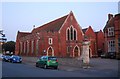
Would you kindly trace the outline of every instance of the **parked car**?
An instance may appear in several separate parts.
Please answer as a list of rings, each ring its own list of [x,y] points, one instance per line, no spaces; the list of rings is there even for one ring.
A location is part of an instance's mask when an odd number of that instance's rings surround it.
[[[10,62],[15,63],[22,63],[22,58],[21,57],[16,55],[12,55],[10,58]]]
[[[52,67],[56,69],[58,68],[58,59],[56,57],[52,56],[43,56],[39,58],[36,63],[36,67],[44,67],[45,69],[49,67]]]
[[[9,62],[10,61],[10,57],[12,56],[8,55],[2,55],[2,60],[6,62]]]
[[[101,58],[108,58],[108,53],[102,53],[101,56]]]
[[[114,59],[112,58],[116,58],[116,56],[114,52],[109,52],[109,58]]]

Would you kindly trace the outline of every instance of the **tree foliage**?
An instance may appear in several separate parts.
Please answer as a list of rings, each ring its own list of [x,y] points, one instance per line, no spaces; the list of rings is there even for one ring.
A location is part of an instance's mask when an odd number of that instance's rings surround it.
[[[15,42],[13,41],[9,41],[5,43],[4,43],[2,47],[3,50],[5,51],[9,51],[14,53],[15,51]]]

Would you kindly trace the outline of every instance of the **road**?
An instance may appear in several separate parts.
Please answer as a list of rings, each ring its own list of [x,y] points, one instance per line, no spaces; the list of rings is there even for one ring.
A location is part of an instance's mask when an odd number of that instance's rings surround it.
[[[99,69],[98,70],[94,69],[90,68],[92,69],[83,69],[81,68],[80,70],[76,71],[66,71],[62,70],[48,69],[38,68],[34,66],[25,64],[23,62],[22,64],[16,63],[2,62],[2,77],[117,77],[118,75],[118,71],[116,70],[111,70],[101,69],[103,70]]]
[[[65,71],[61,71],[53,69],[47,69],[39,68],[24,64],[20,64],[14,63],[3,62],[2,67],[3,65],[3,69],[2,76],[5,77],[75,77],[86,76],[84,74],[80,73],[69,72]]]

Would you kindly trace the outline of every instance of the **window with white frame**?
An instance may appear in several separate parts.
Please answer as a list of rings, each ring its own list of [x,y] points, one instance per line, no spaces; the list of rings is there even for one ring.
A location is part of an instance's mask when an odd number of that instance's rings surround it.
[[[114,27],[109,27],[108,30],[108,36],[114,36]]]
[[[67,53],[70,53],[70,46],[68,46],[67,49]]]
[[[115,52],[115,41],[114,40],[110,40],[109,42],[108,40],[108,52]]]
[[[71,27],[70,30],[71,40],[73,40],[73,27]]]
[[[66,34],[67,40],[70,40],[70,29],[67,29],[67,33]]]
[[[77,32],[75,28],[74,31],[74,40],[77,40]]]
[[[69,26],[66,31],[66,40],[77,40],[77,30],[71,25],[70,29]]]
[[[48,41],[49,45],[52,45],[53,43],[53,39],[51,38],[50,37]]]

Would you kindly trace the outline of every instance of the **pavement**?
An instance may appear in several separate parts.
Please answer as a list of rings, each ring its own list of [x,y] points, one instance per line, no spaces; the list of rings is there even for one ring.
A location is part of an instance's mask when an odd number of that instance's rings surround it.
[[[95,58],[91,58],[90,61],[90,65],[89,70],[113,70],[118,71],[118,61],[120,60],[113,59],[109,59]],[[75,58],[58,58],[59,66],[59,70],[72,71],[81,71],[83,68],[82,63],[83,62]],[[35,62],[37,61],[37,57],[21,57],[23,58],[23,62],[24,64],[28,64],[34,66],[35,66]]]

